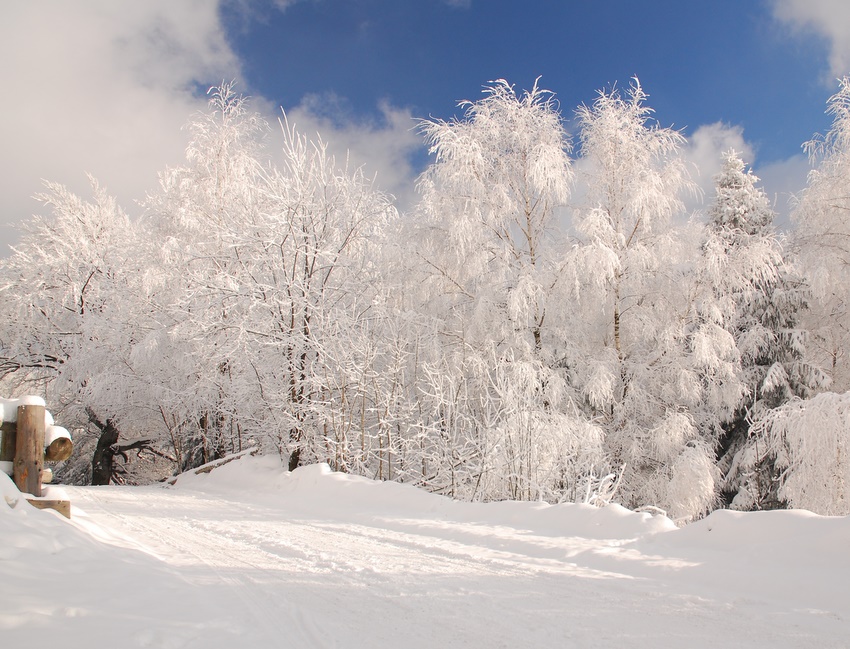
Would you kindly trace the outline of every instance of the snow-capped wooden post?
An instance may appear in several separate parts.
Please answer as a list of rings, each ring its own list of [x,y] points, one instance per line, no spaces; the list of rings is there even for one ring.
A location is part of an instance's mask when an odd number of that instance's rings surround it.
[[[45,406],[41,404],[22,404],[18,406],[16,444],[14,466],[14,480],[20,491],[38,497],[42,496],[41,475],[44,463]]]
[[[73,444],[67,430],[54,424],[53,416],[46,410],[44,400],[36,396],[26,396],[19,399],[0,399],[0,418],[2,422],[0,448],[0,470],[11,476],[20,491],[31,496],[25,500],[38,509],[52,509],[70,519],[70,501],[43,497],[42,483],[52,481],[52,471],[44,467],[45,462],[59,462],[69,458],[73,450]]]

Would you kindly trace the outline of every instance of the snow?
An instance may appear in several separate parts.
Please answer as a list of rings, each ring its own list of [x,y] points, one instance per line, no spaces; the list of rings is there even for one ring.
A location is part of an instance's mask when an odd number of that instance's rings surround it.
[[[18,407],[22,405],[33,406],[46,406],[45,402],[43,398],[36,396],[31,395],[18,398],[10,399],[0,398],[0,423],[17,423]],[[54,419],[52,415],[49,411],[45,411],[45,426],[48,427],[54,425]]]
[[[0,504],[0,634],[4,646],[83,648],[112,642],[124,647],[547,647],[847,647],[850,634],[850,517],[821,517],[802,511],[746,513],[719,511],[679,530],[664,516],[630,512],[621,507],[509,502],[484,504],[456,502],[406,486],[334,473],[324,464],[286,472],[275,457],[244,457],[203,475],[182,475],[173,486],[48,488],[49,497],[67,496],[73,503],[72,521],[29,507],[6,475],[0,475],[0,492],[10,507]]]
[[[21,397],[17,400],[18,404],[16,405],[39,406],[43,407],[47,405],[43,398],[33,395],[27,395]]]
[[[71,439],[70,433],[64,427],[53,425],[48,425],[45,430],[45,436],[44,443],[45,448],[58,439],[63,438]]]

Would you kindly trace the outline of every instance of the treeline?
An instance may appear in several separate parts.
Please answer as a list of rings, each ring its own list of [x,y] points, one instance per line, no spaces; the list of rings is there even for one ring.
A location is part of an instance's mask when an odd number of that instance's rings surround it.
[[[131,220],[97,184],[88,203],[55,184],[40,198],[53,208],[53,218],[30,221],[21,242],[0,267],[0,375],[8,393],[42,392],[61,421],[98,449],[98,476],[134,481],[128,449],[155,454],[173,472],[255,445],[282,456],[290,467],[325,461],[337,470],[410,483],[460,499],[618,502],[631,508],[661,508],[677,520],[688,521],[722,505],[745,509],[799,506],[826,513],[850,513],[843,485],[850,483],[847,457],[850,319],[846,311],[850,289],[850,84],[845,80],[828,105],[835,119],[831,133],[808,144],[817,166],[795,210],[795,229],[788,238],[777,235],[771,204],[738,154],[728,151],[704,217],[688,220],[682,198],[696,189],[681,153],[684,136],[654,121],[637,79],[627,91],[601,91],[593,104],[575,111],[580,131],[571,143],[552,94],[537,87],[519,94],[504,80],[491,84],[480,101],[463,103],[461,119],[419,123],[433,160],[418,182],[419,204],[402,215],[362,170],[338,166],[321,142],[310,140],[284,121],[280,139],[228,84],[213,90],[208,111],[193,118],[185,165],[162,172],[159,191],[146,199],[143,218]],[[91,481],[90,456],[82,455],[62,469],[67,480]]]

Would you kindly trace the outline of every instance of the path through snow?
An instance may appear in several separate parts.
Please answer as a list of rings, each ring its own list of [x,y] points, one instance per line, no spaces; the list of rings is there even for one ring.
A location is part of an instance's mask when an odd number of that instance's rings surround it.
[[[179,647],[471,647],[850,647],[850,526],[847,519],[815,517],[799,511],[741,515],[721,512],[683,530],[674,530],[667,519],[610,508],[525,503],[461,504],[408,487],[330,473],[326,467],[308,467],[289,474],[268,458],[249,458],[221,468],[208,475],[182,477],[174,487],[65,488],[74,505],[72,526],[41,512],[27,512],[25,534],[48,523],[62,556],[81,563],[62,578],[60,569],[50,571],[50,578],[68,580],[61,593],[34,593],[64,624],[17,605],[11,592],[39,588],[38,548],[12,538],[18,557],[35,571],[36,582],[1,560],[0,629],[4,638],[31,637],[32,630],[65,647],[91,647],[91,633],[110,635],[122,646]],[[1,516],[0,527],[15,516]],[[73,601],[50,603],[59,596]]]

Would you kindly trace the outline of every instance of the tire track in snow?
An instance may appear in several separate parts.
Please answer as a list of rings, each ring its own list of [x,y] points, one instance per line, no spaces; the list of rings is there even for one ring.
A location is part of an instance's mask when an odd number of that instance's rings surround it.
[[[565,576],[603,576],[564,559],[546,558],[519,555],[515,530],[469,529],[448,521],[386,521],[365,515],[360,521],[319,515],[292,504],[230,501],[220,497],[170,489],[113,487],[79,489],[76,499],[104,527],[117,529],[141,548],[173,566],[182,575],[193,574],[199,585],[208,586],[214,581],[225,584],[246,611],[245,616],[263,626],[267,637],[298,636],[302,646],[327,647],[322,631],[330,623],[350,627],[371,614],[370,607],[390,607],[399,619],[431,620],[452,611],[458,592],[515,602],[518,592],[535,592],[529,583],[543,576],[550,582]],[[551,585],[565,598],[594,596],[618,601],[625,596],[619,587],[611,594],[599,583],[583,583],[581,596],[568,585]],[[442,604],[430,603],[435,589],[451,598]],[[203,566],[203,575],[183,570],[186,565]],[[498,615],[483,626],[501,623]],[[423,605],[435,611],[422,612]]]
[[[660,559],[621,547],[618,541],[536,536],[519,529],[466,521],[386,518],[367,512],[344,511],[332,505],[314,510],[296,501],[255,500],[242,502],[190,490],[116,487],[108,488],[69,488],[78,518],[114,531],[112,543],[144,550],[170,566],[181,578],[222,599],[209,609],[237,619],[242,628],[257,627],[257,635],[275,646],[334,647],[356,637],[362,646],[397,646],[400,637],[408,647],[479,646],[482,638],[491,638],[490,646],[587,646],[629,638],[638,646],[659,646],[665,642],[706,648],[736,640],[768,639],[775,646],[799,646],[820,635],[821,620],[813,621],[755,600],[735,615],[737,606],[700,585],[668,580]],[[761,623],[752,628],[753,616]]]
[[[292,646],[307,646],[332,649],[336,644],[326,644],[309,614],[290,600],[282,600],[280,589],[274,589],[252,577],[253,573],[275,572],[282,558],[260,551],[247,543],[235,541],[227,535],[206,530],[194,520],[176,516],[175,511],[191,509],[192,505],[178,498],[177,504],[151,490],[145,490],[145,505],[122,496],[120,488],[74,490],[74,500],[84,504],[83,511],[101,527],[108,527],[117,538],[175,568],[189,564],[203,567],[208,573],[195,578],[194,584],[203,588],[210,585],[210,574],[226,588],[228,593],[242,601],[245,612],[239,616],[241,625],[246,614],[254,624],[262,628],[264,637],[291,637],[295,628],[301,637]],[[180,577],[186,579],[187,571],[179,570]],[[153,493],[160,497],[148,499]]]

